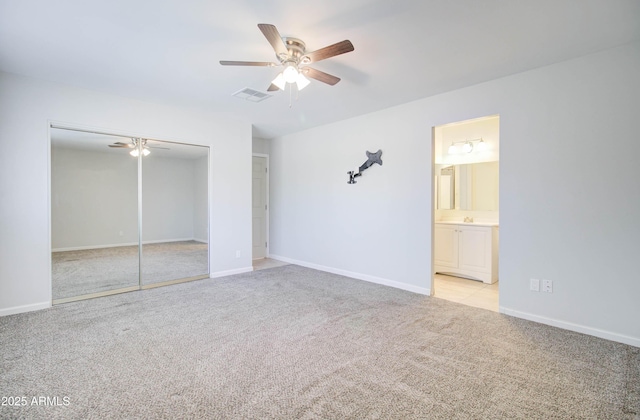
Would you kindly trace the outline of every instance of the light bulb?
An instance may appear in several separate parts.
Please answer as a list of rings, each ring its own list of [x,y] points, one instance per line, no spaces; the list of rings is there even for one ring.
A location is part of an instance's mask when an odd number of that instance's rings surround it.
[[[134,157],[138,157],[139,156],[139,152],[138,148],[136,148],[130,151],[130,155]]]
[[[488,147],[487,143],[482,139],[480,139],[480,140],[476,146],[476,150],[479,152],[486,151]]]
[[[453,142],[452,142],[448,149],[448,154],[456,154],[458,153],[458,149]]]
[[[462,147],[463,152],[468,153],[472,152],[473,148],[473,144],[470,142],[468,141],[464,143]]]
[[[297,68],[292,64],[288,64],[282,73],[284,80],[288,83],[292,83],[296,82],[299,73]]]
[[[148,156],[150,154],[150,150],[146,148],[144,148],[143,151],[143,156]]]

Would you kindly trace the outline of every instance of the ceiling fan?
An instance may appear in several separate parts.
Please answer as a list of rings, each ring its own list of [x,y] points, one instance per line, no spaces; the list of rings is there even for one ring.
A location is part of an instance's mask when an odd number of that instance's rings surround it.
[[[150,154],[150,148],[157,149],[170,150],[169,148],[154,146],[147,146],[147,139],[139,138],[131,138],[131,143],[116,142],[113,144],[108,145],[108,147],[115,148],[124,148],[133,149],[129,152],[131,156],[137,157],[140,153],[138,145],[140,142],[142,146],[142,153],[144,157]]]
[[[284,66],[284,70],[274,79],[267,91],[284,90],[287,84],[296,84],[299,91],[311,82],[305,77],[308,77],[333,86],[340,81],[340,78],[307,66],[308,65],[335,56],[353,51],[354,47],[348,39],[312,52],[307,52],[305,43],[298,38],[282,37],[275,26],[270,24],[258,24],[258,27],[274,49],[279,63],[269,62],[234,61],[220,61],[220,65],[235,66],[265,66],[269,67]]]

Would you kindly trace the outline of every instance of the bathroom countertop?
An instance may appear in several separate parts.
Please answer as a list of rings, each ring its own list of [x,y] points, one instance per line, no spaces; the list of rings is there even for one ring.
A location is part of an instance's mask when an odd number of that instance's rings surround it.
[[[464,225],[475,226],[494,227],[498,227],[500,223],[496,222],[474,222],[452,221],[436,221],[433,223],[438,224],[447,224]]]

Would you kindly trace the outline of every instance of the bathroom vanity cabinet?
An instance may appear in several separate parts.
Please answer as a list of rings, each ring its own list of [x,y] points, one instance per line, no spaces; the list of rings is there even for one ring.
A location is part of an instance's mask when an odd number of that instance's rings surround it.
[[[494,283],[498,280],[498,224],[436,222],[434,226],[434,269],[436,273],[448,274],[482,281],[489,284]]]

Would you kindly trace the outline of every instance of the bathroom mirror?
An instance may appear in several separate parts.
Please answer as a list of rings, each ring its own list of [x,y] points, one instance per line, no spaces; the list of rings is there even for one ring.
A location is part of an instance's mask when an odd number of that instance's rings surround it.
[[[450,210],[455,208],[455,202],[454,198],[455,192],[455,170],[454,166],[440,168],[438,190],[439,191],[438,200],[439,209],[443,209]]]
[[[499,161],[488,162],[458,165],[446,165],[437,167],[436,174],[437,178],[438,210],[454,210],[497,211],[499,200]]]

